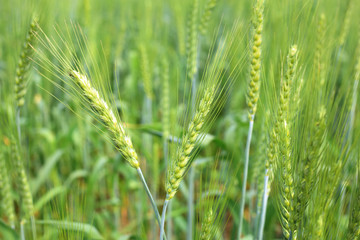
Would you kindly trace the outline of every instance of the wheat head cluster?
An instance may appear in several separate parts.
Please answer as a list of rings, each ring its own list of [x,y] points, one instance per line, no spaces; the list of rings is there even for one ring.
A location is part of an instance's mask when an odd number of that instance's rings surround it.
[[[297,240],[360,239],[360,113],[359,109],[360,49],[360,2],[356,0],[243,0],[182,0],[75,0],[54,1],[38,0],[1,0],[0,7],[0,239],[12,240],[89,239],[196,239],[203,240],[222,239],[251,240],[276,239]]]

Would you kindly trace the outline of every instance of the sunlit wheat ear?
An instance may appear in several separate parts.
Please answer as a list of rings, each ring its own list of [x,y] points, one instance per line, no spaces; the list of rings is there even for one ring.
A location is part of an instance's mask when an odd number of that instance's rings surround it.
[[[256,112],[257,104],[259,98],[259,94],[261,83],[260,79],[261,65],[261,55],[262,51],[261,48],[262,40],[263,20],[264,0],[257,0],[257,1],[254,7],[253,16],[253,33],[251,45],[251,63],[250,76],[250,80],[248,88],[247,100],[249,109],[249,118],[252,119]]]
[[[33,50],[31,46],[33,46],[36,40],[34,35],[36,34],[37,28],[37,18],[35,17],[34,16],[30,25],[30,28],[27,34],[25,43],[24,44],[21,52],[16,71],[15,84],[15,92],[16,96],[17,106],[19,108],[23,106],[25,102],[24,97],[26,93],[26,85],[27,83],[26,78],[26,74],[29,69],[30,64],[30,60],[29,60],[33,53]]]
[[[208,25],[213,11],[216,6],[218,0],[207,0],[204,11],[203,12],[200,21],[199,30],[202,35],[204,35],[206,34]]]
[[[167,198],[170,200],[174,196],[177,191],[180,184],[191,162],[194,152],[197,143],[201,137],[203,126],[209,115],[213,101],[215,97],[215,85],[208,87],[205,91],[204,95],[199,104],[192,120],[189,125],[187,132],[182,139],[182,145],[177,149],[174,161],[172,163],[166,179],[166,184]]]
[[[109,106],[105,101],[100,95],[96,89],[92,87],[90,80],[84,75],[72,69],[70,75],[76,82],[80,87],[84,95],[91,105],[98,117],[102,120],[104,124],[111,134],[112,139],[116,147],[123,155],[125,159],[130,165],[132,167],[137,169],[139,166],[138,157],[133,147],[130,137],[126,135],[124,127],[113,112]]]
[[[9,223],[13,229],[15,226],[15,222],[16,218],[15,217],[14,204],[12,195],[11,191],[11,187],[10,183],[7,169],[5,160],[4,155],[0,154],[0,195],[1,199],[0,203],[2,203],[2,206],[1,206],[0,204],[0,210],[3,206],[3,211],[5,212],[5,215],[8,219]]]
[[[20,191],[20,195],[22,199],[22,204],[24,208],[25,219],[26,218],[28,218],[34,215],[34,209],[33,200],[29,184],[27,175],[26,174],[24,166],[23,161],[20,156],[19,150],[14,140],[12,140],[11,146],[12,160],[14,164],[14,168],[16,173],[16,179],[18,188],[19,187]]]

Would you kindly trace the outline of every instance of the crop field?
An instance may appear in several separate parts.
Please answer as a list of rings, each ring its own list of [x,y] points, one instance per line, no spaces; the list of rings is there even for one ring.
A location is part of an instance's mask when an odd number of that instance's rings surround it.
[[[60,1],[38,0],[0,0],[0,240],[98,239],[121,240],[151,239],[166,240],[270,240],[275,239],[298,240],[360,240],[360,86],[360,0],[64,0]]]

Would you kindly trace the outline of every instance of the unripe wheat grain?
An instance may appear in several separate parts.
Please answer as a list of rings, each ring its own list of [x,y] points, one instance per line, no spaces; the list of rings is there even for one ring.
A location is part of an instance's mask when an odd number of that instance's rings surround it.
[[[0,156],[0,195],[2,199],[3,203],[3,208],[5,213],[8,218],[10,224],[14,229],[15,225],[15,216],[14,205],[12,196],[11,191],[10,181],[9,181],[7,169],[5,164],[5,160],[1,154]]]
[[[215,86],[211,86],[206,89],[203,98],[202,98],[193,118],[189,125],[188,130],[185,136],[183,137],[181,146],[177,150],[175,159],[170,167],[166,180],[167,199],[170,200],[176,193],[180,184],[183,179],[186,172],[191,163],[193,150],[194,150],[199,137],[201,137],[201,132],[203,125],[208,117],[214,98],[215,92]]]
[[[16,96],[17,106],[19,108],[23,106],[25,102],[24,97],[26,93],[26,74],[28,70],[30,65],[30,60],[28,59],[32,56],[33,50],[31,46],[35,43],[35,39],[34,35],[37,30],[37,18],[34,17],[31,22],[29,31],[28,31],[24,45],[21,53],[16,71],[15,84],[15,92]]]
[[[103,121],[106,127],[110,132],[112,136],[112,139],[115,144],[116,148],[122,153],[125,159],[130,165],[132,167],[137,169],[139,166],[138,157],[133,147],[132,142],[130,138],[126,133],[124,128],[121,122],[117,119],[115,115],[109,106],[105,101],[100,95],[96,89],[92,87],[91,83],[86,76],[74,70],[70,74],[83,91],[83,93],[97,114],[99,118]]]

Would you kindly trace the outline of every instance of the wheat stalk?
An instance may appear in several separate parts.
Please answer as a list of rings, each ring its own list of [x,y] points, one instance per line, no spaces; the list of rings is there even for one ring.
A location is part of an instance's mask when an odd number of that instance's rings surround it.
[[[243,178],[242,187],[240,208],[239,219],[239,224],[237,240],[241,238],[243,218],[245,205],[246,193],[246,188],[248,171],[250,148],[252,135],[255,115],[256,111],[257,104],[259,97],[260,86],[261,58],[261,46],[262,40],[263,20],[264,0],[257,0],[254,6],[253,13],[253,33],[251,45],[252,45],[251,53],[250,80],[248,88],[248,96],[247,98],[249,110],[249,119],[250,119],[247,139],[245,153],[245,158]]]

